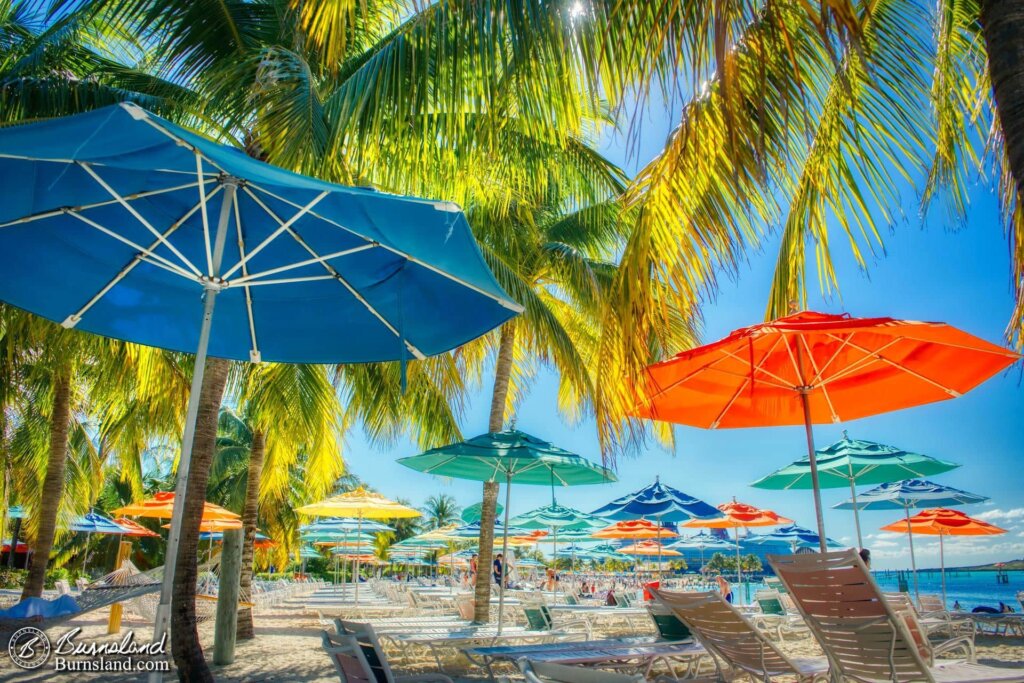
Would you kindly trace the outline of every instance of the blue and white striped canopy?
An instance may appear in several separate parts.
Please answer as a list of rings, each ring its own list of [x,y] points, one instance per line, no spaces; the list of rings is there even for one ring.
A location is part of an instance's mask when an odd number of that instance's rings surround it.
[[[253,159],[239,149],[221,145],[128,103],[77,115],[0,128],[0,300],[66,325],[113,338],[189,353],[198,350],[204,292],[218,291],[208,353],[222,358],[303,363],[350,363],[420,358],[450,350],[489,331],[522,310],[499,286],[480,254],[463,213],[456,205],[336,185],[293,173]]]
[[[782,543],[795,547],[820,548],[819,535],[811,530],[794,524],[781,527],[771,533],[763,534],[752,534],[745,539],[745,543],[759,544]],[[826,537],[826,546],[834,548],[843,548],[842,544]]]
[[[509,520],[510,524],[527,529],[540,529],[559,528],[560,534],[563,529],[580,530],[591,528],[599,528],[607,525],[606,521],[590,514],[554,503],[550,504],[519,515]]]
[[[112,520],[94,512],[90,512],[77,518],[69,527],[69,531],[103,534],[123,534],[128,533],[128,530],[122,527]]]
[[[668,543],[665,547],[673,549],[695,549],[699,550],[710,549],[733,549],[735,544],[726,540],[717,537],[703,530],[698,533],[680,538],[674,542]]]
[[[887,510],[926,507],[941,507],[985,502],[989,498],[954,488],[919,479],[911,479],[902,481],[883,484],[866,492],[857,495],[856,508],[860,510]],[[835,509],[854,509],[853,499],[834,505]]]
[[[665,522],[677,522],[698,518],[705,519],[722,517],[722,513],[715,507],[678,490],[661,484],[659,477],[654,483],[641,489],[618,498],[592,512],[593,515],[614,520],[627,520],[643,518],[650,518]]]

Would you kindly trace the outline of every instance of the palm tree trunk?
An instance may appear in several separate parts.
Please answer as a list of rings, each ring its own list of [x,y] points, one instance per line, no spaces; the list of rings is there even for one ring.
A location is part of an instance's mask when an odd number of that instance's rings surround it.
[[[58,512],[63,492],[70,426],[70,396],[71,392],[70,369],[62,366],[55,373],[53,379],[53,403],[51,416],[49,458],[39,504],[37,533],[28,573],[22,595],[22,599],[41,596],[50,554],[52,549]]]
[[[195,601],[197,582],[197,555],[200,525],[203,513],[209,471],[215,449],[219,411],[230,365],[227,360],[210,357],[207,361],[200,395],[191,462],[184,505],[179,548],[174,578],[174,589],[172,601],[172,652],[180,681],[214,681],[204,658],[197,631]]]
[[[981,5],[982,34],[986,45],[990,77],[1010,168],[1015,180],[1018,198],[1024,198],[1024,0],[982,0]]]
[[[489,618],[490,590],[493,556],[494,526],[499,488],[498,482],[491,481],[483,483],[483,496],[481,509],[478,569],[475,588],[474,622],[487,622]],[[495,380],[493,388],[488,430],[492,432],[502,431],[504,425],[505,411],[514,355],[515,337],[515,328],[512,323],[506,323],[501,329],[499,345],[495,367]]]
[[[245,500],[242,517],[243,535],[242,563],[240,581],[240,594],[245,602],[250,602],[254,559],[254,546],[258,516],[258,500],[261,476],[265,452],[265,433],[261,430],[254,428],[247,476]],[[236,634],[238,639],[249,639],[254,638],[253,614],[251,607],[244,607],[239,611]]]

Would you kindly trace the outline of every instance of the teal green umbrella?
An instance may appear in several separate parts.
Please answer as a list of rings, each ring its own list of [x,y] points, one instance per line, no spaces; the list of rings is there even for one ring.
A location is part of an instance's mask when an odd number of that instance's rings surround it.
[[[555,500],[549,505],[541,507],[513,518],[510,523],[527,529],[551,529],[552,533],[553,552],[557,555],[557,546],[560,532],[564,530],[567,534],[573,531],[583,532],[590,536],[586,529],[599,528],[607,525],[606,521],[591,514],[560,505]],[[575,557],[573,557],[571,566],[575,567]]]
[[[855,485],[881,484],[935,475],[955,469],[961,465],[928,456],[865,440],[850,439],[844,430],[843,439],[827,447],[816,451],[819,488],[838,488],[849,487],[852,497],[858,546],[863,548]],[[754,482],[753,487],[776,490],[813,488],[809,458],[805,457]]]
[[[478,522],[481,516],[482,501],[471,505],[463,509],[461,515],[461,519],[468,524]],[[496,515],[500,515],[505,510],[499,503],[496,507]]]
[[[412,469],[429,474],[486,482],[506,482],[506,494],[504,510],[506,531],[503,535],[503,555],[507,555],[510,495],[512,482],[523,484],[572,486],[613,482],[618,480],[610,470],[536,437],[512,429],[480,435],[468,440],[433,449],[415,456],[400,458],[398,462]],[[501,632],[504,601],[504,580],[499,587],[498,632]]]

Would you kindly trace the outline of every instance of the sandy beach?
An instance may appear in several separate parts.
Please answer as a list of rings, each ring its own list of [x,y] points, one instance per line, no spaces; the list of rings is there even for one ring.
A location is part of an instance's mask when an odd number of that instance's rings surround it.
[[[320,647],[320,626],[316,615],[302,615],[301,600],[262,610],[256,617],[256,639],[238,642],[234,664],[211,667],[215,679],[230,683],[284,681],[307,683],[325,683],[339,680],[330,662]],[[54,673],[52,661],[39,670],[28,672],[16,669],[5,653],[0,663],[0,680],[21,683],[40,681],[146,681],[145,674],[82,673]],[[1024,638],[979,635],[976,640],[979,663],[1024,669]],[[150,628],[138,621],[126,620],[120,636],[106,636],[107,610],[102,610],[52,630],[49,635],[54,640],[71,628],[82,627],[80,641],[119,641],[127,630],[133,630],[138,640],[147,640]],[[486,680],[485,672],[460,659],[445,661],[446,673],[459,680]],[[811,656],[822,654],[812,638],[787,639],[782,645],[785,651],[794,655]],[[436,671],[436,664],[428,658],[418,659],[412,668],[394,664],[394,652],[389,654],[397,674]],[[200,625],[200,632],[207,658],[212,657],[213,621]],[[166,680],[174,680],[178,677],[172,670]],[[609,631],[606,635],[621,635]]]

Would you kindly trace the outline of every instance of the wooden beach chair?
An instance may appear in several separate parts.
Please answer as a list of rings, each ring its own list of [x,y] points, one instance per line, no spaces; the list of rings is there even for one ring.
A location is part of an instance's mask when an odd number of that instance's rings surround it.
[[[972,661],[944,661],[935,659],[936,652],[912,612],[895,609],[884,597],[855,549],[834,552],[793,555],[769,555],[768,561],[786,586],[815,637],[827,655],[835,677],[864,683],[918,681],[946,683],[962,683],[1024,681],[1024,670],[1011,670],[976,664]],[[961,644],[973,660],[973,646],[967,638],[960,638]]]
[[[330,658],[342,683],[453,683],[450,678],[440,673],[395,677],[382,650],[375,646],[365,647],[355,636],[332,634],[326,631],[321,631],[322,647]]]
[[[649,588],[656,601],[671,609],[676,616],[687,625],[696,638],[712,656],[721,677],[727,681],[748,676],[765,681],[780,677],[794,678],[800,682],[827,681],[829,674],[829,664],[824,658],[799,658],[787,656],[732,605],[727,602],[716,591],[700,592],[672,592]]]

